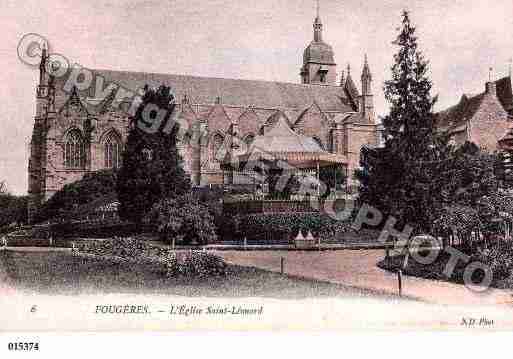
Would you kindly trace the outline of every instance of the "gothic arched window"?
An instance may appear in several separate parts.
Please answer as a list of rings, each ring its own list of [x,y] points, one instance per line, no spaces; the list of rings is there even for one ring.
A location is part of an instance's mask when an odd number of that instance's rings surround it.
[[[64,163],[65,167],[73,169],[85,168],[86,153],[85,148],[85,144],[81,135],[78,131],[73,131],[68,134],[64,148]]]
[[[104,164],[105,168],[109,168],[116,169],[121,166],[121,145],[119,140],[117,136],[112,132],[105,140],[104,149]]]

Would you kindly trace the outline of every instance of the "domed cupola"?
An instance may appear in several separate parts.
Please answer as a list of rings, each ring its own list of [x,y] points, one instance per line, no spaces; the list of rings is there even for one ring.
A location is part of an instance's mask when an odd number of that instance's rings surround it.
[[[334,52],[331,46],[323,42],[313,42],[305,49],[303,57],[303,64],[305,65],[312,62],[318,63],[331,64],[335,65],[334,58]]]
[[[301,69],[301,77],[302,83],[307,84],[335,85],[336,77],[336,64],[334,60],[334,52],[332,47],[323,41],[323,25],[319,13],[319,3],[317,9],[317,15],[313,24],[314,32],[314,39],[305,50],[303,56],[303,65]]]

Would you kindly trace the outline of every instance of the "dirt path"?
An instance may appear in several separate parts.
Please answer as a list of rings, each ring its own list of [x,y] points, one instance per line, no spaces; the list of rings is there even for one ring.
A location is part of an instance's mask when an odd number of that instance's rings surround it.
[[[285,270],[287,274],[295,275],[342,284],[392,293],[398,293],[397,275],[378,268],[375,264],[383,258],[383,250],[345,250],[341,251],[307,252],[303,251],[217,251],[218,255],[235,264],[251,266],[273,271],[280,271],[280,257],[285,258]],[[403,294],[434,303],[464,305],[489,305],[506,304],[513,305],[512,291],[498,290],[491,290],[484,293],[476,293],[461,285],[446,282],[403,276]]]

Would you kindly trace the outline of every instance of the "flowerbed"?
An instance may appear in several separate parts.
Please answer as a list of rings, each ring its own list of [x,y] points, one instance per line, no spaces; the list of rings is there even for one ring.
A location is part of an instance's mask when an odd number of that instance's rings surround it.
[[[114,238],[116,239],[89,241],[78,244],[78,252],[81,253],[111,258],[120,258],[140,264],[150,265],[156,271],[170,277],[179,276],[196,277],[201,278],[213,276],[222,276],[226,275],[227,269],[226,263],[219,257],[208,252],[190,251],[178,257],[172,249],[154,246],[144,242],[129,238]]]

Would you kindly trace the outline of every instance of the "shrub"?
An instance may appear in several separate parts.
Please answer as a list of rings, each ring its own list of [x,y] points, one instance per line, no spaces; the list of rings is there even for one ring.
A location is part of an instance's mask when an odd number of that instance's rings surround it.
[[[152,220],[157,226],[162,239],[169,243],[174,237],[177,243],[188,244],[205,244],[217,241],[217,236],[215,231],[214,220],[207,205],[200,203],[190,195],[186,195],[175,199],[164,199],[155,205],[152,212]]]
[[[479,250],[472,257],[472,261],[478,261],[489,266],[493,274],[494,282],[509,279],[513,273],[513,248],[511,244],[503,243],[498,243],[489,249]]]
[[[221,258],[212,254],[204,252],[192,252],[192,251],[184,256],[182,265],[179,267],[182,274],[189,277],[196,277],[200,278],[214,276],[222,276],[226,274],[227,265]]]

